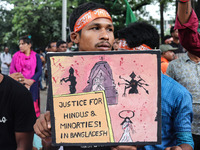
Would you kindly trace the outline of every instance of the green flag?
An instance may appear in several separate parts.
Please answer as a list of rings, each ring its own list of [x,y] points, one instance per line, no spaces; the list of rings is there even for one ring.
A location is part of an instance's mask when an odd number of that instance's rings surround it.
[[[133,12],[130,6],[128,1],[126,0],[125,1],[127,7],[126,14],[126,25],[128,25],[129,24],[137,21],[137,19],[133,13]],[[115,1],[112,7],[111,8],[112,10],[118,0],[115,0]]]
[[[137,21],[137,19],[133,13],[133,12],[127,0],[125,0],[126,6],[127,4],[126,17],[126,25],[128,25],[129,24]]]

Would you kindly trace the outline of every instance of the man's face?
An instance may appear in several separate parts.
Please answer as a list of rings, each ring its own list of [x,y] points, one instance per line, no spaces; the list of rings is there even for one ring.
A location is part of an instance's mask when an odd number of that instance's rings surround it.
[[[178,29],[174,30],[174,32],[172,34],[173,38],[179,39],[177,38],[179,38],[178,33]]]
[[[9,51],[8,47],[5,47],[4,52],[6,53],[10,52]]]
[[[73,42],[69,42],[67,45],[68,48],[71,48],[73,46]]]
[[[62,44],[57,48],[57,52],[66,52],[67,50],[67,45],[68,44],[64,43]]]
[[[114,50],[118,50],[119,48],[119,39],[115,39],[113,44],[113,48]]]
[[[49,52],[56,52],[57,50],[56,46],[56,42],[54,42],[50,44],[51,46],[51,48],[49,48]]]
[[[176,59],[176,56],[174,52],[172,51],[169,51],[165,52],[161,55],[169,61],[173,61],[172,60]]]
[[[97,18],[89,23],[84,27],[82,28],[81,33],[82,34],[76,33],[76,38],[72,39],[75,43],[79,45],[79,51],[110,51],[112,47],[114,40],[114,36],[113,31],[114,33],[114,27],[112,23],[113,22],[108,19],[104,18]]]

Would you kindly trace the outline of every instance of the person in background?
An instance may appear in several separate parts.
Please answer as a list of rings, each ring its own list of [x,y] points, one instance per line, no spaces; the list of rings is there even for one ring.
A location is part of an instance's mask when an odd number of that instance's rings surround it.
[[[191,124],[193,116],[192,103],[192,99],[191,95],[187,89],[177,82],[171,78],[161,73],[161,103],[162,115],[161,113],[162,119],[162,141],[161,145],[149,145],[139,149],[140,150],[192,150],[194,146],[191,130]],[[123,49],[127,47],[127,50],[151,50],[159,47],[159,35],[157,30],[151,25],[145,22],[137,22],[131,24],[127,27],[118,31],[118,35],[119,39],[123,39]]]
[[[67,43],[65,41],[61,40],[59,40],[59,42],[58,40],[56,44],[57,50],[57,52],[66,52],[67,50]]]
[[[175,27],[175,29],[178,29],[180,42],[186,50],[193,54],[194,55],[200,57],[200,35],[197,30],[198,30],[199,22],[197,16],[191,6],[191,1],[189,0],[179,0],[178,7],[178,14],[176,18]]]
[[[36,120],[32,97],[30,92],[21,84],[14,80],[8,76],[0,74],[0,149],[5,150],[32,150],[33,144],[33,135],[34,133],[33,126]]]
[[[117,38],[115,38],[113,45],[112,50],[117,51],[119,48],[119,39]]]
[[[167,70],[167,74],[171,77],[189,90],[192,95],[193,99],[193,113],[194,113],[192,125],[192,134],[194,142],[194,148],[195,150],[199,150],[200,148],[200,142],[199,144],[200,138],[200,125],[199,127],[200,121],[200,83],[199,73],[200,67],[200,57],[197,56],[192,54],[189,52],[187,52],[187,53],[178,59],[170,62],[168,67]]]
[[[167,44],[162,44],[161,46],[160,44],[161,56],[161,67],[162,73],[166,74],[167,68],[169,64],[169,62],[177,58],[176,57],[176,56],[174,52],[175,50],[176,52],[177,48],[173,48],[173,47]]]
[[[199,76],[200,64],[200,35],[197,30],[199,25],[198,19],[194,11],[191,6],[191,1],[189,0],[180,0],[178,4],[178,13],[175,24],[175,28],[178,29],[180,41],[183,46],[187,49],[188,53],[183,56],[182,58],[175,61],[171,62],[167,71],[168,74],[188,89],[191,93],[193,97],[193,103],[194,119],[192,125],[192,131],[194,143],[194,150],[199,150],[200,148],[200,125],[199,127],[200,121],[200,113],[199,109],[200,103],[200,80]]]
[[[38,48],[36,51],[38,55],[39,54],[40,57],[42,62],[42,74],[40,78],[39,77],[40,86],[39,84],[40,90],[46,90],[46,87],[43,86],[43,81],[45,74],[45,63],[46,65],[45,54],[43,52],[42,48]]]
[[[174,40],[173,39],[170,35],[166,35],[166,37],[165,35],[163,40],[165,44],[172,44],[170,43]]]
[[[10,64],[12,59],[11,54],[9,52],[9,48],[8,47],[4,47],[4,51],[3,54],[2,52],[0,57],[1,61],[1,73],[5,75],[9,75],[10,68]]]
[[[47,52],[56,52],[57,51],[57,47],[56,46],[57,42],[56,41],[53,41],[49,42],[49,43],[47,47]]]
[[[175,53],[177,56],[177,57],[181,57],[185,52],[186,51],[180,43],[178,34],[178,30],[173,28],[175,27],[173,25],[170,30],[171,35],[173,39],[173,40],[170,44],[172,47],[177,48],[178,48]]]
[[[117,35],[120,41],[119,46],[120,49],[133,50],[143,50],[158,49],[159,47],[159,38],[158,31],[151,25],[145,22],[137,22],[135,23],[130,25],[125,28],[121,29],[122,30],[117,31]]]
[[[40,57],[37,53],[32,50],[32,44],[31,40],[29,36],[23,36],[25,37],[21,37],[19,41],[19,46],[20,50],[13,55],[12,61],[10,67],[10,76],[21,83],[30,90],[33,99],[36,116],[37,117],[41,116],[40,115],[40,105],[39,92],[40,94],[39,87],[39,79],[42,73],[42,63]]]

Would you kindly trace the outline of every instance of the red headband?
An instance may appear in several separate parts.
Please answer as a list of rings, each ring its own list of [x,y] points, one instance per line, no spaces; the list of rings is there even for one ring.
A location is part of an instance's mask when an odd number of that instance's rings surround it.
[[[111,17],[108,12],[104,9],[97,9],[95,10],[90,10],[86,12],[82,15],[79,18],[76,22],[74,28],[74,32],[78,32],[79,31],[86,25],[92,21],[97,18],[106,18],[111,20],[112,21]]]
[[[137,47],[131,48],[128,47],[127,42],[123,39],[121,39],[119,43],[119,48],[129,50],[149,50],[153,49],[148,46],[144,44],[141,45]]]

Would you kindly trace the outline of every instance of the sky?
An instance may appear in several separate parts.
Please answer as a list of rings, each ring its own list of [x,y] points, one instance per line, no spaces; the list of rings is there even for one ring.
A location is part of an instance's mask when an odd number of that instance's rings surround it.
[[[160,19],[160,15],[159,11],[160,7],[159,8],[159,3],[154,4],[156,5],[148,5],[147,4],[146,9],[151,15],[154,19],[158,19],[158,20]],[[167,10],[168,11],[164,12],[164,19],[167,20],[174,20],[175,18],[175,6],[171,6],[169,5]]]
[[[8,10],[12,9],[12,8],[15,6],[10,4],[5,1],[0,0],[0,5],[2,5]]]

